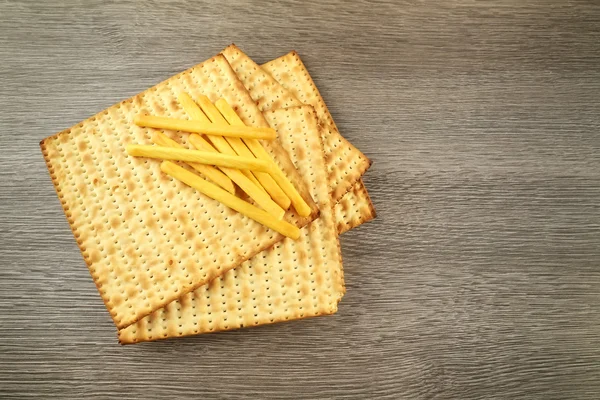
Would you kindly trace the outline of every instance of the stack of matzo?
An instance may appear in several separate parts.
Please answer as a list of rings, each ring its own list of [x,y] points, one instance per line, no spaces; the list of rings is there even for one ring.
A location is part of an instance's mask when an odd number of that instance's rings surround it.
[[[41,142],[42,151],[63,208],[96,285],[118,329],[120,343],[131,343],[224,330],[334,313],[345,290],[338,235],[374,218],[375,212],[361,178],[371,161],[341,136],[308,72],[295,51],[260,67],[233,44],[216,56],[96,115],[71,128]],[[270,126],[277,131],[278,140],[261,142],[312,209],[310,217],[299,217],[291,208],[283,218],[302,229],[298,240],[287,238],[162,173],[156,160],[129,157],[124,150],[129,143],[149,142],[150,130],[136,126],[132,121],[136,114],[147,113],[183,118],[188,117],[177,101],[177,93],[184,91],[193,96],[206,95],[213,103],[222,97],[231,105],[247,126]],[[187,133],[164,131],[187,146]]]

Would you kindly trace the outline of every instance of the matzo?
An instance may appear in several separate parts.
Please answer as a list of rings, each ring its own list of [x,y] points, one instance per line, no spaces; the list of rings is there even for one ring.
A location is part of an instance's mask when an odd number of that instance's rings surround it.
[[[280,140],[303,176],[307,177],[311,195],[318,204],[321,211],[320,217],[301,230],[301,238],[295,241],[286,238],[270,249],[261,253],[207,285],[203,286],[119,332],[119,339],[123,344],[233,329],[333,313],[337,311],[337,305],[344,292],[342,264],[327,183],[319,126],[313,108],[308,105],[286,109],[265,112],[265,117],[271,126],[277,130]]]
[[[235,45],[230,45],[222,52],[248,91],[259,107],[263,111],[302,105],[303,103],[299,100],[279,82],[263,70],[249,57]],[[335,206],[334,218],[339,229],[338,233],[342,233],[374,218],[375,214],[374,209],[367,192],[360,179],[349,191],[340,198]],[[336,190],[335,181],[337,175],[344,173],[341,169],[341,164],[334,164],[335,173],[328,174],[328,183],[332,196]],[[319,125],[324,126],[333,120],[325,106],[323,114],[319,119]],[[281,79],[293,86],[295,78],[283,73]],[[310,98],[310,95],[304,93],[306,86],[298,87],[296,91],[305,98]],[[322,137],[326,154],[330,148],[326,147],[335,141]],[[337,130],[333,132],[323,131],[326,135],[337,136],[343,139]]]
[[[185,114],[176,101],[177,92],[184,91],[194,95],[206,94],[213,101],[223,97],[239,111],[240,116],[248,126],[269,126],[223,56],[219,55],[102,112],[65,131],[42,141],[40,145],[59,198],[89,270],[110,313],[118,328],[123,328],[187,293],[208,282],[263,250],[282,240],[282,236],[206,197],[189,187],[162,174],[157,161],[126,156],[124,148],[129,143],[150,143],[151,130],[135,126],[131,120],[138,112],[184,118]],[[275,141],[265,146],[314,210],[310,218],[300,219],[288,212],[285,218],[303,227],[319,212],[284,149]],[[186,134],[167,132],[185,144]]]

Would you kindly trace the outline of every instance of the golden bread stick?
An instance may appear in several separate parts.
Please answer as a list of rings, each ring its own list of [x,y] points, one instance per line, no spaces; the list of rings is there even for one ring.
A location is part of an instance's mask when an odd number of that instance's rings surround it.
[[[274,168],[271,174],[273,178],[289,198],[297,213],[302,216],[310,216],[311,210],[309,206],[286,176],[274,162],[271,157],[258,140],[254,139],[245,139],[244,141],[249,148],[258,159],[273,163]],[[229,122],[236,121],[242,122],[241,120],[233,108],[223,99],[220,99],[214,104]]]
[[[258,159],[209,152],[182,148],[178,148],[148,145],[139,145],[131,144],[126,147],[127,152],[130,156],[156,158],[189,162],[195,162],[203,164],[240,169],[245,169],[267,171],[271,171],[272,167],[270,164]]]
[[[269,128],[236,127],[212,124],[194,120],[188,120],[157,116],[143,115],[139,115],[134,118],[134,122],[137,126],[164,129],[165,129],[213,135],[262,139],[271,140],[276,139],[276,133],[273,129]]]
[[[279,233],[295,240],[299,238],[300,234],[299,228],[283,220],[276,219],[265,211],[231,194],[219,187],[203,179],[197,175],[169,161],[164,161],[161,165],[161,170],[165,173],[198,190],[207,196],[220,202],[238,212]]]

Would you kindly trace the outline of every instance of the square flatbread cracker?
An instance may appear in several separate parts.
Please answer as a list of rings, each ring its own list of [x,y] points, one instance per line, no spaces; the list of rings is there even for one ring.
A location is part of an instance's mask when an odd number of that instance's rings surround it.
[[[262,252],[208,284],[197,289],[133,325],[119,331],[119,341],[124,344],[240,328],[334,313],[340,300],[345,292],[341,257],[329,194],[320,133],[315,111],[310,105],[265,112],[265,117],[271,126],[276,129],[281,142],[302,175],[306,177],[311,196],[317,203],[321,212],[319,217],[301,230],[301,237],[296,241],[286,238],[271,249]]]
[[[307,75],[311,83],[310,76],[299,58],[293,58],[286,63],[286,68],[294,70],[289,73],[279,72],[278,77],[280,82],[267,73],[239,48],[232,44],[222,52],[248,91],[259,107],[263,111],[302,105],[301,101],[284,86],[295,87],[296,94],[312,102],[314,107],[324,103],[314,85],[296,85],[300,78],[293,74]],[[350,190],[339,198],[333,200],[336,202],[334,215],[339,235],[363,223],[375,218],[375,210],[360,177],[353,185]],[[332,130],[327,126],[334,122],[326,106],[321,108],[321,115],[318,114],[319,124],[325,127],[323,140],[325,152],[331,154],[330,146],[346,142],[336,129]],[[328,174],[328,183],[332,197],[336,191],[336,177],[342,174],[347,177],[351,167],[342,167],[343,163],[339,162],[328,166],[335,171]],[[347,152],[352,155],[360,151],[351,149]],[[350,179],[354,179],[356,175],[350,174]],[[278,71],[277,66],[271,69]]]
[[[40,145],[61,204],[95,283],[117,327],[124,328],[187,293],[207,283],[260,252],[281,241],[284,237],[160,172],[160,161],[127,156],[125,146],[131,143],[150,143],[152,129],[136,127],[132,120],[138,113],[188,118],[176,100],[177,93],[184,91],[193,96],[205,94],[213,101],[223,98],[239,111],[240,117],[250,126],[269,126],[224,57],[220,55],[175,76],[56,135],[43,140]],[[265,142],[265,146],[314,211],[310,218],[299,218],[289,211],[284,217],[301,228],[316,217],[318,210],[303,181],[286,152],[277,141]],[[186,146],[187,133],[165,131]]]

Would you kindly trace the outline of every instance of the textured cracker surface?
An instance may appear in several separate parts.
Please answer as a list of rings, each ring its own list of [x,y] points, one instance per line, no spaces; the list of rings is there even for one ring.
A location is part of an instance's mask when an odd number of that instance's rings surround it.
[[[267,73],[239,48],[232,44],[221,52],[225,56],[237,75],[259,107],[263,111],[302,105],[303,103],[287,89],[282,85],[293,86],[301,77],[294,77],[286,73],[279,76],[280,82]],[[367,192],[360,178],[348,192],[335,201],[334,217],[340,234],[371,220],[375,217],[374,209]],[[335,163],[330,167],[337,171],[328,174],[328,181],[329,189],[332,196],[336,191],[336,176],[343,174],[347,177],[347,171],[342,171],[342,163]],[[326,154],[330,153],[330,146],[337,141],[326,137],[331,136],[344,140],[337,130],[333,131],[328,129],[320,131],[326,134],[322,136],[324,149]],[[311,93],[305,92],[312,89],[305,85],[298,85],[295,92],[304,99],[312,99],[314,104],[319,103],[311,97]],[[319,125],[325,126],[333,120],[328,110],[325,106],[318,117]],[[309,72],[295,71],[296,74]],[[352,173],[349,179],[354,179]]]
[[[222,53],[225,57],[240,80],[258,106],[261,111],[273,110],[278,109],[304,105],[301,101],[268,74],[236,45],[232,44],[223,50]]]
[[[325,158],[330,181],[333,189],[332,196],[335,203],[347,192],[348,192],[370,166],[370,160],[340,134],[329,112],[325,103],[305,66],[296,52],[292,51],[288,54],[264,64],[262,68],[272,76],[295,97],[302,102],[314,107],[319,119],[325,128],[324,138]]]
[[[343,196],[338,203],[334,205],[334,217],[336,224],[338,234],[342,234],[366,222],[370,221],[376,217],[376,213],[366,189],[361,179],[352,187],[350,191]]]
[[[292,108],[265,112],[265,116],[271,126],[277,130],[281,141],[302,175],[306,177],[312,197],[318,204],[321,212],[319,217],[301,230],[301,236],[299,240],[284,239],[272,248],[257,255],[211,282],[119,332],[119,340],[124,344],[246,327],[334,313],[344,292],[342,262],[327,184],[321,139],[316,114],[310,105]]]
[[[131,120],[140,112],[184,118],[185,114],[175,99],[178,91],[185,91],[193,95],[205,94],[213,100],[222,97],[235,107],[246,124],[256,126],[269,126],[224,58],[218,56],[175,76],[132,98],[124,101],[69,129],[42,141],[41,148],[58,195],[75,237],[100,293],[117,327],[122,328],[218,276],[282,239],[280,235],[160,172],[159,161],[127,156],[123,147],[130,143],[150,143],[151,129],[136,127]],[[300,219],[290,213],[285,217],[299,226],[307,224],[318,212],[286,152],[276,143],[268,143],[268,149],[313,208],[312,218]],[[173,139],[185,141],[185,134],[166,131]]]

